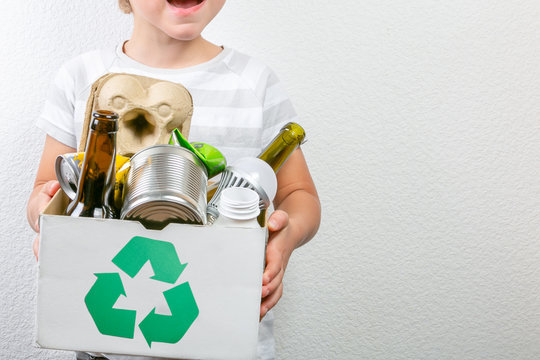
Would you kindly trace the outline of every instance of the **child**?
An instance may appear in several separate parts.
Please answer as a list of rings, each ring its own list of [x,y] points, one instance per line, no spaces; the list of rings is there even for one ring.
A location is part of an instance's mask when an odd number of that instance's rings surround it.
[[[194,110],[191,122],[190,140],[209,143],[221,150],[230,164],[242,156],[256,156],[285,123],[296,120],[296,113],[273,72],[257,61],[232,49],[215,45],[201,37],[201,32],[222,8],[226,0],[119,0],[120,9],[133,15],[134,25],[131,38],[116,48],[86,53],[64,64],[56,76],[48,99],[37,124],[47,135],[33,190],[28,203],[28,220],[33,229],[39,233],[38,222],[39,215],[59,187],[54,170],[54,162],[57,155],[74,152],[80,140],[86,102],[93,82],[106,73],[131,73],[183,84],[193,96]],[[273,342],[270,316],[265,316],[281,297],[283,289],[282,281],[287,264],[293,250],[310,240],[317,231],[320,220],[320,206],[318,196],[301,150],[297,149],[278,172],[278,190],[274,202],[275,210],[268,219],[270,237],[266,252],[266,266],[263,276],[262,300],[260,314],[262,320],[259,337],[259,358],[273,359]],[[36,257],[39,244],[39,234],[33,246]]]

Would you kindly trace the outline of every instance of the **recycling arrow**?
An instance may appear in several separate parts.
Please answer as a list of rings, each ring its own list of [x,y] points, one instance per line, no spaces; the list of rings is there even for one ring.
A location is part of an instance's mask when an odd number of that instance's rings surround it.
[[[136,315],[136,310],[115,309],[113,306],[121,295],[126,295],[119,273],[95,273],[96,280],[84,299],[86,306],[98,329],[100,334],[134,339]],[[163,293],[172,315],[164,315],[156,314],[155,308],[140,322],[139,327],[149,346],[154,342],[160,342],[173,344],[178,342],[183,337],[199,314],[199,310],[190,287],[189,283],[185,282],[168,290]],[[136,276],[147,261],[151,264],[155,274],[152,279],[169,283],[175,284],[187,264],[181,264],[173,243],[137,236],[131,239],[118,253],[111,261],[132,278]]]
[[[150,261],[155,275],[151,278],[156,280],[174,284],[177,280],[187,264],[181,264],[173,244],[169,242],[161,241],[143,237],[137,236],[131,239],[117,255],[113,258],[112,262],[132,278],[135,277],[147,261]]]
[[[97,278],[94,284],[85,297],[85,303],[100,333],[107,335],[128,338],[133,338],[136,314],[135,310],[115,309],[113,307],[117,300],[122,295],[126,295],[121,279],[118,273],[94,273]]]
[[[171,311],[171,315],[161,315],[155,313],[155,308],[140,322],[139,327],[150,348],[152,342],[177,343],[182,338],[199,314],[199,310],[190,287],[189,283],[185,282],[163,293]]]

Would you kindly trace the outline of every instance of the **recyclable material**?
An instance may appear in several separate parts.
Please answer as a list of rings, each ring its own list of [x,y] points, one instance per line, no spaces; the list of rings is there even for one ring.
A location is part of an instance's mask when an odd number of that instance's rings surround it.
[[[222,190],[218,208],[219,212],[219,216],[214,224],[217,225],[243,227],[260,227],[256,217],[260,214],[259,203],[259,195],[255,191],[248,188],[236,187],[232,187]]]
[[[81,170],[85,152],[79,152],[77,153],[69,153],[57,156],[55,163],[55,173],[62,189],[70,199],[74,199],[76,194]],[[125,172],[129,167],[129,157],[122,156],[117,154],[115,161],[116,174],[115,191],[115,204],[121,197],[121,190],[123,186],[122,179]]]
[[[196,142],[192,143],[188,142],[182,134],[179,129],[174,129],[171,134],[169,144],[183,147],[193,152],[203,163],[207,170],[209,179],[222,172],[226,166],[226,160],[219,150],[212,146],[204,143]]]
[[[93,115],[93,119],[91,123],[79,180],[75,197],[67,208],[66,215],[78,217],[116,218],[117,214],[114,204],[116,140],[116,134],[118,130],[118,115],[113,112],[105,110],[98,110]]]
[[[275,173],[269,164],[258,158],[245,157],[238,160],[232,165],[228,166],[222,174],[218,188],[207,206],[207,213],[208,223],[213,223],[219,216],[218,206],[220,197],[223,190],[230,187],[243,187],[253,189],[259,196],[259,209],[263,210],[269,207],[275,196],[277,189],[277,181]]]
[[[297,148],[303,143],[305,142],[305,132],[303,128],[296,123],[290,122],[284,126],[271,142],[269,143],[257,157],[265,161],[271,166],[276,174],[292,153]]]
[[[171,129],[179,128],[186,137],[189,135],[193,106],[192,97],[188,90],[181,84],[132,74],[118,73],[111,73],[103,76],[94,83],[91,89],[87,107],[91,109],[105,109],[116,112],[119,116],[119,124],[117,148],[117,153],[126,156],[131,156],[143,148],[160,144],[166,144],[170,136]],[[85,127],[81,138],[85,138]],[[86,117],[90,117],[87,111]]]
[[[267,229],[218,226],[196,226],[174,223],[159,231],[146,229],[135,221],[129,221],[61,216],[69,198],[60,190],[42,215],[40,221],[40,240],[35,341],[40,348],[173,359],[256,359],[256,354]],[[196,303],[199,313],[193,322],[185,317],[183,303],[193,299]],[[189,284],[192,294],[185,290]]]
[[[84,158],[84,151],[79,153],[70,153],[57,156],[55,163],[55,171],[57,179],[62,189],[70,199],[74,199],[76,195],[82,163]]]
[[[208,179],[206,169],[197,156],[185,148],[169,145],[156,145],[144,149],[135,154],[131,159],[131,165],[125,185],[125,194],[120,219],[137,220],[150,229],[160,229],[172,222],[195,224],[206,224],[206,187]]]
[[[117,163],[116,167],[115,179],[114,198],[114,204],[116,209],[121,209],[123,205],[125,192],[125,186],[131,165],[130,158],[125,157],[117,154],[116,159]],[[119,159],[122,165],[118,164]]]

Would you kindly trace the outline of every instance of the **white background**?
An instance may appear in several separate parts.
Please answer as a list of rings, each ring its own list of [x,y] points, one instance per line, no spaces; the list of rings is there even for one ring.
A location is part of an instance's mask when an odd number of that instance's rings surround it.
[[[536,359],[540,357],[540,2],[530,0],[430,1],[345,0],[337,1],[230,1],[205,34],[211,41],[227,45],[262,59],[278,73],[293,100],[309,138],[304,149],[323,204],[323,222],[316,239],[293,254],[285,279],[285,293],[275,312],[278,359]],[[54,72],[66,59],[87,50],[117,43],[130,36],[130,18],[117,11],[115,1],[52,0],[1,0],[0,5],[1,130],[0,255],[0,359],[70,359],[72,355],[33,348],[36,265],[30,248],[34,236],[25,221],[26,200],[32,187],[44,136],[33,127]]]

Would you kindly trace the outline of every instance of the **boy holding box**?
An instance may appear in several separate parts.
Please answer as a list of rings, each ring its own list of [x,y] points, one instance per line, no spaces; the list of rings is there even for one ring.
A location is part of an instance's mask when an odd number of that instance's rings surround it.
[[[59,188],[54,169],[54,161],[58,155],[75,152],[81,136],[84,111],[92,83],[106,73],[130,73],[180,83],[186,87],[193,96],[194,110],[191,122],[190,139],[214,145],[223,152],[229,163],[243,156],[256,156],[284,124],[297,119],[294,109],[273,72],[264,65],[252,58],[229,48],[215,45],[202,38],[201,33],[206,26],[221,10],[226,0],[119,0],[120,9],[133,15],[134,25],[131,38],[116,48],[86,53],[64,64],[56,76],[49,96],[37,124],[47,135],[33,191],[28,202],[28,220],[33,229],[39,233],[38,222],[39,214]],[[301,150],[297,148],[278,173],[278,189],[274,202],[275,210],[267,220],[270,236],[266,252],[266,266],[263,276],[262,300],[260,314],[262,318],[259,341],[259,358],[270,359],[274,357],[271,316],[266,316],[269,310],[276,305],[282,294],[284,272],[293,250],[310,240],[316,233],[320,220],[320,205],[316,190]],[[39,244],[39,235],[33,245],[36,256]]]

